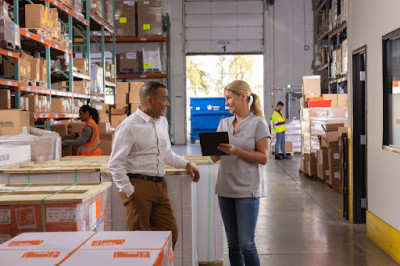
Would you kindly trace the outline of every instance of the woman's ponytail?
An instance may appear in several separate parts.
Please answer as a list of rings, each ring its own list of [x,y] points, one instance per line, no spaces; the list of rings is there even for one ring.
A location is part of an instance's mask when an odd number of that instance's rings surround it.
[[[253,99],[252,103],[250,107],[250,111],[256,115],[261,116],[259,117],[264,117],[264,114],[261,107],[260,99],[258,95],[254,93],[251,93],[251,96]]]
[[[94,120],[96,124],[99,124],[100,118],[98,111],[96,108],[91,108],[90,111],[90,115],[91,115],[93,120]]]

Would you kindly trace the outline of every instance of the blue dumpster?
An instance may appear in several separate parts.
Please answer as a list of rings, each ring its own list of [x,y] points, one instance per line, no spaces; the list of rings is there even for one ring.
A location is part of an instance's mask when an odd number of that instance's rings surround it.
[[[217,130],[220,120],[233,115],[229,113],[229,108],[225,106],[225,97],[199,97],[197,98],[190,98],[191,129],[191,142],[193,143],[199,139],[199,132],[214,132]]]

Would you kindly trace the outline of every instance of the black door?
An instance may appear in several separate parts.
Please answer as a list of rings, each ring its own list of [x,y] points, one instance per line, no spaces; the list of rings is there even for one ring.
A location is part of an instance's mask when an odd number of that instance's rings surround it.
[[[366,51],[366,47],[364,47],[354,53],[352,58],[353,66],[353,144],[353,215],[354,213],[353,219],[354,223],[366,223],[366,210],[367,206],[366,195],[366,144],[367,140],[366,131],[366,120],[367,116],[366,99]]]

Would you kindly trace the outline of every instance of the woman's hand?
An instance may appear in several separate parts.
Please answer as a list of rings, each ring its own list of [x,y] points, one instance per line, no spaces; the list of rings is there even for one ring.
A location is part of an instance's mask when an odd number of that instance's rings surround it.
[[[235,155],[238,150],[239,149],[232,144],[219,144],[217,148],[227,154],[231,155]]]

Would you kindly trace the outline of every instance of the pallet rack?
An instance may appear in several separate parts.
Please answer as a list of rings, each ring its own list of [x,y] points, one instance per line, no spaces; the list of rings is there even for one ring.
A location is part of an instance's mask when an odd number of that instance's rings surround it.
[[[31,93],[45,95],[50,102],[52,96],[69,98],[73,105],[73,99],[83,99],[89,102],[104,102],[107,94],[113,103],[115,82],[110,82],[105,80],[105,62],[104,58],[105,44],[105,33],[107,30],[109,37],[109,41],[114,43],[111,50],[113,59],[113,63],[115,66],[115,38],[113,29],[114,25],[107,25],[104,20],[97,15],[90,11],[90,0],[82,0],[82,4],[86,4],[86,11],[84,16],[57,0],[44,0],[45,7],[57,8],[59,15],[59,21],[68,29],[69,43],[67,47],[37,35],[24,29],[20,29],[21,43],[22,47],[34,52],[47,60],[47,88],[23,85],[19,83],[20,78],[19,67],[20,56],[18,52],[11,51],[4,49],[0,49],[0,56],[3,56],[14,63],[14,77],[0,77],[0,88],[4,89],[13,89],[15,96],[15,108],[19,110],[20,98],[21,92]],[[105,96],[97,96],[75,93],[73,90],[73,84],[74,80],[85,80],[90,81],[90,42],[94,31],[100,32],[100,41],[98,42],[101,47],[103,74],[103,88]],[[73,70],[73,65],[74,47],[83,45],[85,50],[84,57],[88,59],[89,71],[89,76]],[[67,118],[72,119],[79,116],[75,113],[52,113],[50,108],[50,113],[30,113],[33,118],[46,118],[46,123],[45,128],[50,129],[50,119]],[[23,1],[13,0],[9,0],[5,1],[13,11],[13,19],[15,24],[19,25],[19,9],[20,5],[31,4],[43,4],[43,0],[27,0]],[[51,57],[56,55],[67,54],[70,68],[66,71],[63,71],[51,63]],[[52,81],[62,81],[64,80],[68,81],[68,91],[63,91],[55,90],[51,87]],[[86,41],[82,44],[77,44],[73,42],[73,31],[80,33],[84,33],[82,37]],[[104,0],[102,0],[102,14],[104,19],[105,15]],[[112,2],[113,14],[115,9],[114,0],[107,0]],[[58,70],[51,72],[51,66],[55,67]]]

